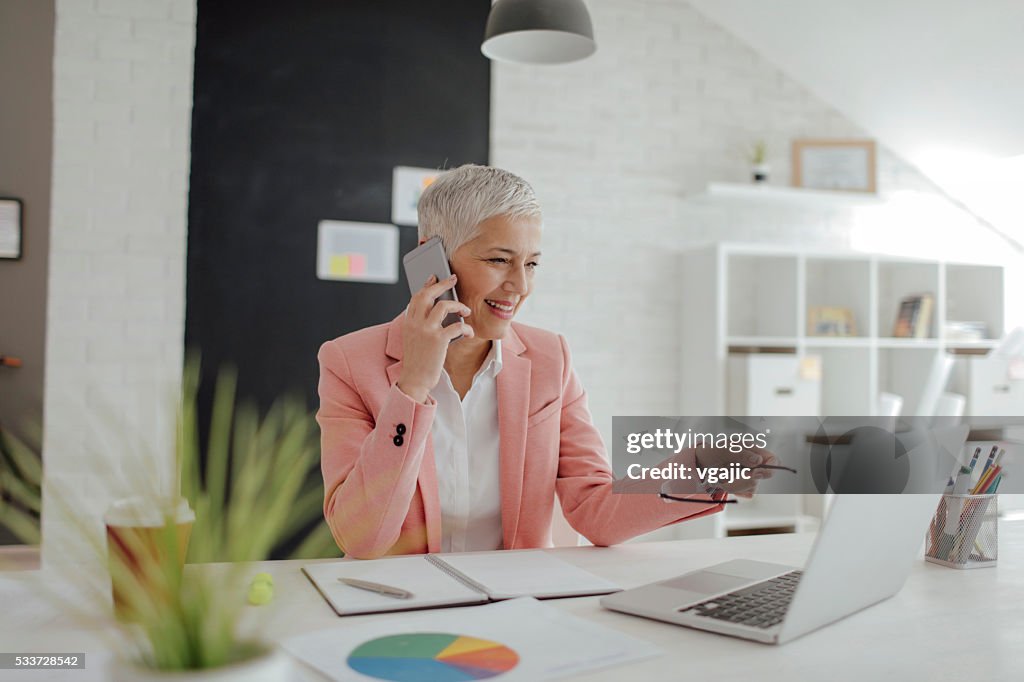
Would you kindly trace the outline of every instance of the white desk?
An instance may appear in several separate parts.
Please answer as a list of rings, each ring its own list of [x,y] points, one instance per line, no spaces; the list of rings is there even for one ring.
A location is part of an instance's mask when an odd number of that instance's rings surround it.
[[[1021,680],[1024,672],[1024,522],[1000,522],[999,564],[993,568],[959,571],[917,561],[905,588],[892,599],[780,647],[759,644],[602,610],[596,597],[556,600],[547,603],[602,625],[648,640],[664,650],[665,655],[629,666],[615,667],[570,679],[618,681],[625,679],[727,681],[857,680]],[[628,588],[733,558],[749,558],[798,565],[807,557],[814,535],[803,534],[629,544],[611,548],[580,547],[550,550],[560,557]],[[269,616],[266,632],[274,639],[325,627],[357,627],[371,620],[402,617],[398,614],[338,618],[299,571],[300,561],[256,563],[251,572],[269,571],[275,579],[275,601],[266,607],[252,607],[253,615]],[[102,679],[103,642],[95,632],[79,629],[57,616],[27,629],[6,615],[0,616],[0,651],[86,651],[88,671],[66,671],[60,680]],[[315,672],[296,663],[296,679],[321,680]],[[18,679],[43,679],[24,672]],[[20,604],[18,610],[32,608],[32,604]]]

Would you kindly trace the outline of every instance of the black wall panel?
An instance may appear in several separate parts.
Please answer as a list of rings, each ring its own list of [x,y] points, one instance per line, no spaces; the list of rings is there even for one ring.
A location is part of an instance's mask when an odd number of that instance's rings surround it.
[[[239,393],[265,406],[287,391],[298,391],[316,406],[317,349],[323,341],[365,326],[389,320],[408,303],[405,278],[393,285],[320,281],[315,276],[317,224],[321,218],[389,223],[393,166],[452,167],[466,162],[488,162],[490,66],[479,50],[489,0],[447,0],[443,2],[311,0],[281,1],[201,0],[198,4],[189,206],[186,348],[202,350],[205,376],[224,363],[239,368]],[[415,246],[415,227],[402,227],[401,252]],[[202,403],[209,406],[209,382],[201,393]]]

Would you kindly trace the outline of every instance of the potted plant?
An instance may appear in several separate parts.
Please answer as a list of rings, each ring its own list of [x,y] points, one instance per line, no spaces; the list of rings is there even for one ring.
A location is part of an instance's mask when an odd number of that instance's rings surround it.
[[[267,559],[280,542],[302,535],[322,512],[322,484],[319,474],[319,448],[316,424],[300,399],[280,399],[263,415],[251,404],[235,405],[235,374],[226,371],[217,378],[207,441],[201,445],[197,405],[198,363],[188,363],[184,379],[176,451],[176,490],[160,490],[146,481],[132,481],[134,501],[142,500],[150,519],[137,518],[128,533],[123,522],[107,521],[107,547],[98,542],[94,550],[108,563],[119,618],[112,619],[107,594],[94,595],[93,607],[118,626],[120,654],[112,662],[111,677],[117,680],[276,680],[286,677],[290,659],[271,644],[241,630],[251,570],[247,563]],[[318,523],[291,554],[295,556],[339,556],[326,524]],[[71,512],[65,494],[53,494],[63,511]],[[125,509],[141,509],[130,504],[114,510],[124,516]]]
[[[751,165],[752,182],[756,183],[764,183],[768,181],[770,177],[771,168],[767,163],[767,143],[763,140],[758,140],[750,146],[748,153],[748,160]]]
[[[38,452],[11,432],[0,429],[0,527],[5,530],[26,545],[38,545],[40,541],[40,518],[42,507],[42,466]]]

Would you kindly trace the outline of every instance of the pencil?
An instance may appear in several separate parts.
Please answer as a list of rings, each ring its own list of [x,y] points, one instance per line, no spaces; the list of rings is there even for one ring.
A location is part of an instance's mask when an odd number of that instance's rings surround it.
[[[971,492],[971,494],[984,494],[994,478],[996,476],[1001,472],[1002,467],[997,465],[990,468],[986,471]]]

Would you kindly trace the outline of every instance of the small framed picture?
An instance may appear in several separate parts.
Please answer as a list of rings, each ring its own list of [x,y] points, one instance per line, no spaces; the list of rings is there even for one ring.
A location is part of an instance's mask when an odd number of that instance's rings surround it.
[[[392,221],[395,225],[418,226],[418,216],[417,207],[419,199],[424,190],[443,172],[443,170],[397,166],[393,168],[392,201]]]
[[[22,200],[11,198],[0,198],[0,259],[20,259],[22,252]]]
[[[872,193],[876,192],[876,143],[872,140],[838,140],[798,139],[793,142],[792,154],[793,186],[802,188]]]
[[[822,306],[814,306],[809,309],[808,320],[808,336],[824,336],[847,337],[856,335],[856,326],[853,312],[849,308]]]

